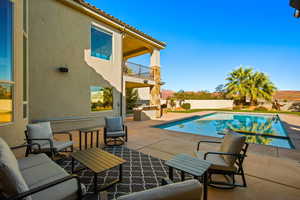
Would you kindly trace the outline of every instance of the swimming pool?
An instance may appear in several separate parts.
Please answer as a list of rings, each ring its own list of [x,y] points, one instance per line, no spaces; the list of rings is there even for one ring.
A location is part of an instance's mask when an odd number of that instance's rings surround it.
[[[294,149],[283,126],[278,115],[272,115],[274,114],[267,115],[257,114],[223,113],[219,112],[201,116],[196,116],[156,126],[155,127],[163,129],[207,136],[217,137],[222,138],[228,131],[233,131],[243,135],[247,137],[247,142],[251,143],[260,144],[291,149]]]

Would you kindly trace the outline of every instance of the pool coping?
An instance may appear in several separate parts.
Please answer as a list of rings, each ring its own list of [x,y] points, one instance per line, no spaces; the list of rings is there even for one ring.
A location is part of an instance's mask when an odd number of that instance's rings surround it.
[[[172,120],[154,125],[153,125],[149,127],[154,128],[163,129],[158,127],[158,126],[162,126],[168,124],[175,123],[173,122],[181,121],[189,119],[196,117],[202,117],[212,115],[218,113],[240,114],[247,115],[245,114],[252,115],[258,115],[277,116],[283,129],[287,135],[287,137],[286,138],[291,146],[291,148],[290,149],[288,148],[281,147],[269,145],[260,144],[252,143],[251,144],[259,145],[263,146],[267,148],[277,148],[285,150],[295,150],[297,151],[300,149],[297,149],[295,143],[294,145],[294,140],[291,139],[289,135],[289,131],[287,129],[286,124],[287,123],[282,121],[279,114],[274,113],[254,113],[256,114],[249,112],[239,112],[215,111],[210,112],[212,113],[201,114],[197,114],[190,116]],[[185,132],[171,130],[167,130],[169,131],[178,133],[189,134],[198,135],[196,134]],[[217,139],[221,139],[220,138],[212,136],[204,135],[199,135],[202,136],[209,137]]]

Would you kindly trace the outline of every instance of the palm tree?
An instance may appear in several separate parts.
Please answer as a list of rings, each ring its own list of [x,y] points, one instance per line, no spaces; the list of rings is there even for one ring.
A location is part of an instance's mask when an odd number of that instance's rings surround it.
[[[246,68],[240,67],[229,74],[229,76],[225,79],[229,82],[225,85],[227,93],[228,96],[233,97],[238,104],[245,104],[246,102],[247,94],[249,93],[248,90],[249,79],[250,79],[253,69],[251,68]]]
[[[271,101],[274,93],[276,89],[275,85],[271,82],[267,75],[261,72],[253,72],[253,68],[245,68],[241,67],[229,74],[229,77],[225,78],[228,82],[226,85],[227,94],[235,99],[237,103],[241,104],[245,104],[247,97],[250,101],[250,105],[257,105],[259,99]]]
[[[276,88],[274,84],[269,80],[268,76],[261,72],[256,72],[250,77],[249,82],[249,92],[250,104],[253,105],[257,105],[259,99],[263,99],[269,101],[271,101],[274,93],[276,90]]]

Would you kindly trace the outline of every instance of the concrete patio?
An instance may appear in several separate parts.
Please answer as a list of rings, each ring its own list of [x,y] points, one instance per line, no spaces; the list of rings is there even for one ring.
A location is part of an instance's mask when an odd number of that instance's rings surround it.
[[[300,197],[300,150],[291,150],[260,145],[251,144],[244,165],[248,187],[244,188],[236,188],[232,190],[225,190],[209,188],[208,199],[213,200],[223,199],[226,200],[242,199],[249,200],[261,199],[284,200],[298,200]],[[193,155],[198,141],[202,139],[216,139],[211,137],[201,136],[171,131],[163,130],[151,126],[159,124],[169,121],[195,115],[202,115],[208,112],[202,112],[200,113],[183,114],[175,113],[169,113],[159,120],[152,120],[137,122],[127,118],[127,122],[129,133],[129,140],[126,146],[144,153],[149,154],[155,157],[166,160],[179,153],[185,153]],[[300,116],[285,115],[280,117],[285,123],[293,126],[300,123]],[[201,146],[201,150],[213,150],[219,147],[213,144],[206,144]],[[76,145],[78,145],[78,133],[74,132],[74,140]],[[296,130],[292,133],[299,136]],[[102,137],[101,138],[101,144],[103,144]]]

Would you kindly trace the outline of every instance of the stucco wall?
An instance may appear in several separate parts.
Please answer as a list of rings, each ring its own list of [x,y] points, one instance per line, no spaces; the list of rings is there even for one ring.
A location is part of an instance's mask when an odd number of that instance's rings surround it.
[[[191,105],[191,109],[218,109],[233,108],[233,100],[185,100],[184,103],[190,103]],[[162,103],[164,103],[167,101],[165,100],[164,99]],[[177,102],[177,106],[179,106],[179,102]]]
[[[10,146],[14,146],[20,144],[24,142],[24,132],[27,121],[27,119],[23,119],[23,1],[15,0],[14,3],[14,56],[13,54],[14,60],[13,62],[14,66],[14,79],[15,83],[13,93],[14,98],[13,105],[14,109],[13,114],[13,122],[5,124],[0,124],[0,137],[4,139]]]
[[[150,87],[146,87],[144,88],[140,88],[136,89],[138,90],[138,95],[140,100],[146,100],[150,101]]]
[[[120,97],[122,89],[121,73],[122,53],[122,36],[120,32],[109,27],[73,9],[66,6],[55,0],[29,0],[30,13],[29,17],[30,21],[30,35],[32,39],[29,41],[30,49],[30,80],[29,84],[30,106],[30,121],[43,120],[54,120],[54,129],[68,129],[75,126],[85,127],[104,124],[103,116],[120,115]],[[92,24],[113,34],[113,57],[111,61],[107,61],[90,56],[90,50],[91,28]],[[113,111],[98,112],[91,112],[90,103],[90,86],[114,87],[114,107]],[[64,73],[58,72],[57,67],[65,66],[69,68],[69,73]],[[71,117],[74,120],[64,120]]]

